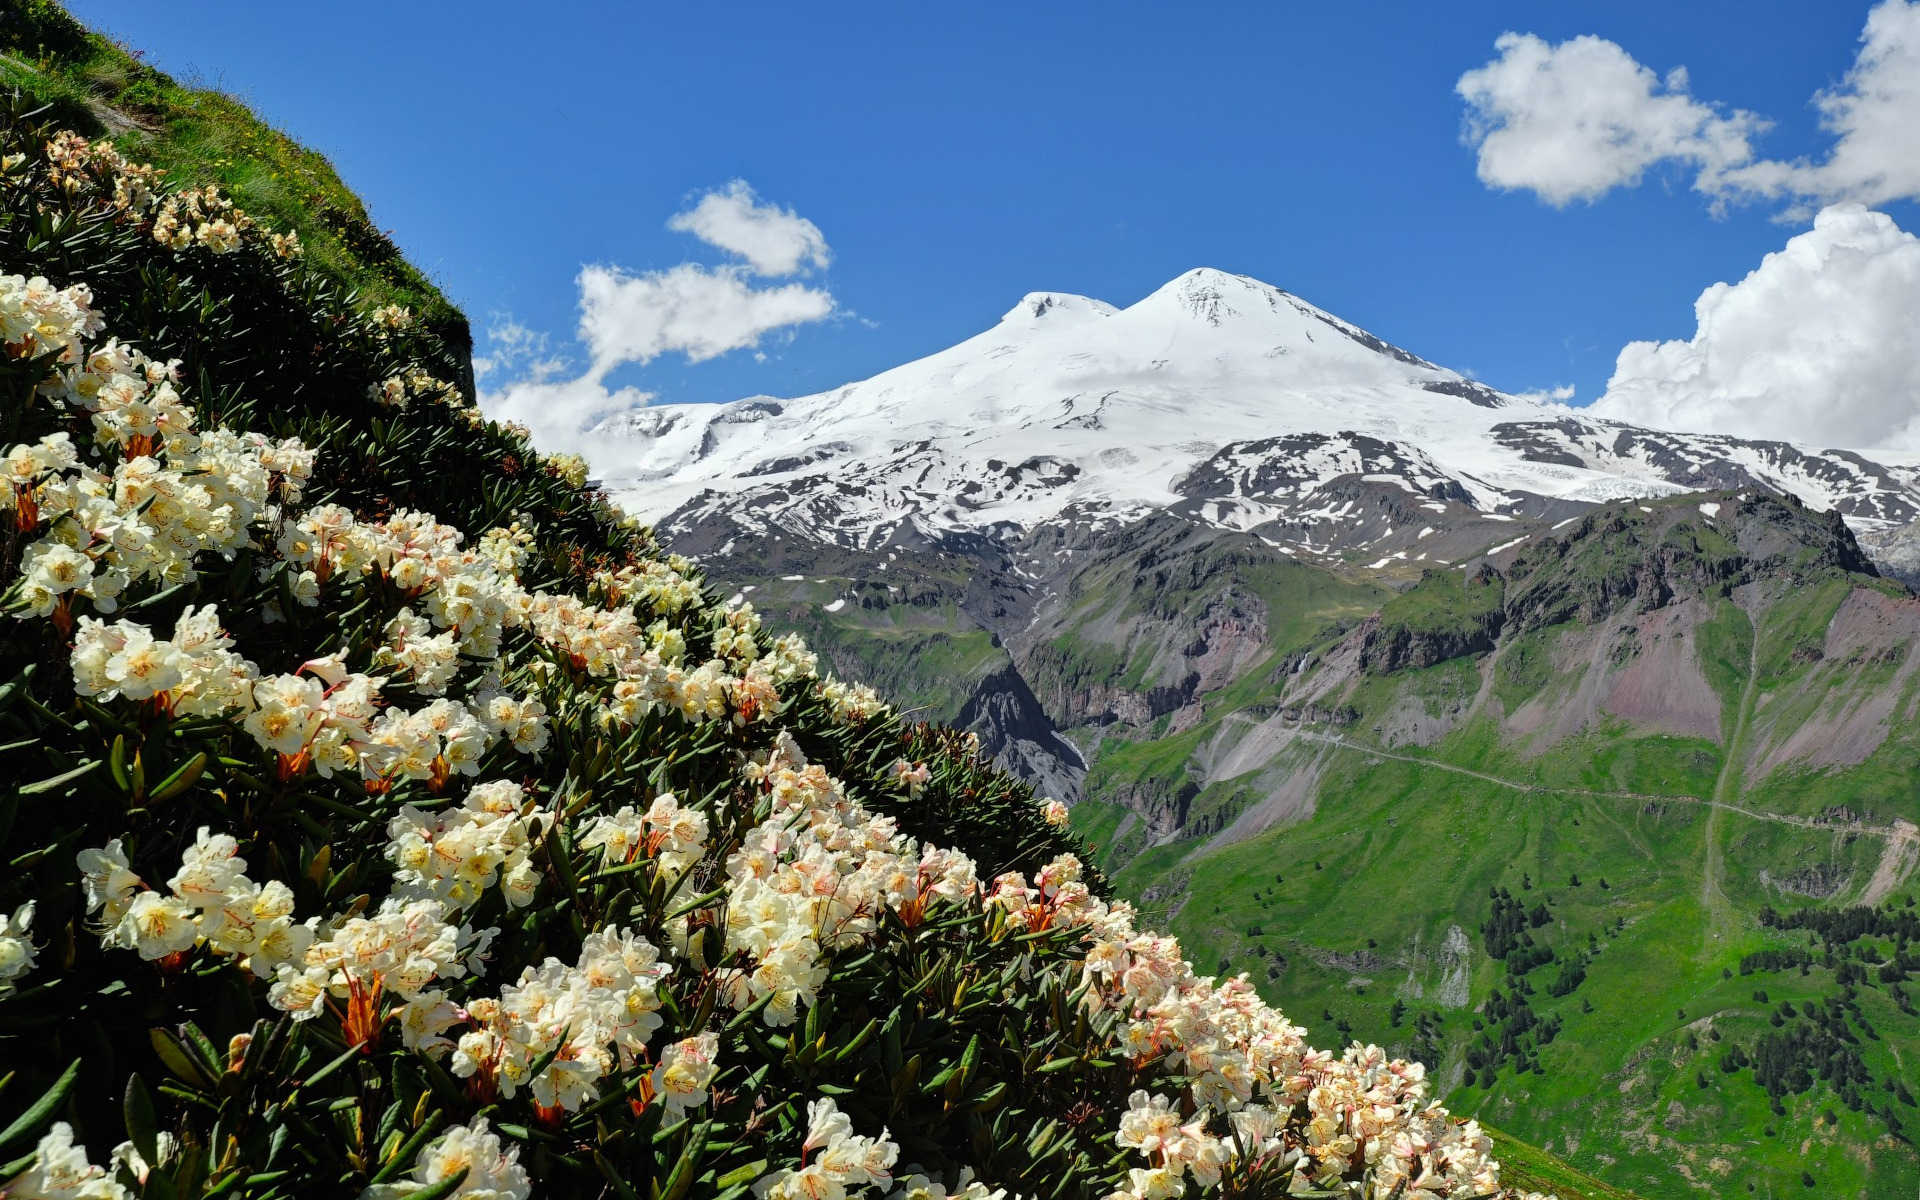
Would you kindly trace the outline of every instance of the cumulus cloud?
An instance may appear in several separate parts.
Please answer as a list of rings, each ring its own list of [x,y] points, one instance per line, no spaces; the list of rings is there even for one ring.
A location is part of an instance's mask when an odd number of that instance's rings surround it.
[[[1756,114],[1724,107],[1692,97],[1683,66],[1661,77],[1614,42],[1590,35],[1553,45],[1531,34],[1504,33],[1496,42],[1497,58],[1461,76],[1455,89],[1467,104],[1466,140],[1478,153],[1478,176],[1492,188],[1532,191],[1553,206],[1597,199],[1615,188],[1636,186],[1650,169],[1667,164],[1692,174],[1692,186],[1719,205],[1738,200],[1786,200],[1788,218],[1801,219],[1823,205],[1842,202],[1874,204],[1920,196],[1920,0],[1885,0],[1869,13],[1855,62],[1841,83],[1812,99],[1835,142],[1824,160],[1780,161],[1759,157],[1753,142],[1771,123]]]
[[[1498,58],[1461,76],[1456,89],[1468,106],[1467,140],[1478,150],[1478,173],[1483,182],[1502,190],[1528,189],[1555,206],[1597,198],[1616,187],[1636,185],[1651,166],[1669,161],[1697,168],[1696,188],[1713,191],[1723,171],[1751,160],[1750,138],[1767,124],[1753,114],[1737,111],[1725,114],[1689,95],[1684,67],[1675,69],[1663,80],[1613,42],[1587,35],[1554,46],[1531,34],[1504,33],[1496,42]]]
[[[669,219],[668,229],[690,233],[706,242],[746,260],[756,274],[772,277],[795,275],[808,267],[825,268],[830,260],[830,252],[820,228],[791,210],[759,202],[754,190],[743,180],[734,180],[723,188],[706,193],[694,207]]]
[[[1697,330],[1690,341],[1633,342],[1621,351],[1605,395],[1591,407],[1594,414],[1663,428],[1805,442],[1827,447],[1920,449],[1920,264],[1920,239],[1898,228],[1888,216],[1857,205],[1840,205],[1819,212],[1811,231],[1797,235],[1738,283],[1711,286],[1696,301]]]
[[[768,336],[831,317],[837,308],[829,290],[796,282],[760,287],[752,277],[785,276],[828,265],[831,253],[819,228],[790,210],[760,202],[744,181],[733,181],[669,220],[668,228],[690,232],[741,260],[714,266],[690,263],[659,271],[632,273],[610,265],[586,265],[577,276],[580,312],[578,336],[588,355],[587,365],[577,377],[567,378],[568,363],[547,351],[545,336],[508,321],[490,330],[488,353],[475,361],[483,378],[510,377],[498,387],[484,390],[480,401],[490,416],[528,425],[541,448],[593,454],[592,428],[610,416],[651,403],[654,394],[629,386],[609,388],[607,375],[624,364],[644,365],[674,352],[697,364],[736,350],[759,347]]]
[[[730,351],[755,346],[769,332],[824,319],[835,310],[830,293],[796,283],[766,288],[755,288],[737,268],[686,264],[664,271],[630,275],[612,267],[588,266],[578,276],[581,308],[580,332],[600,373],[622,363],[647,363],[665,353],[683,352],[691,362],[707,361]]]
[[[1795,215],[1807,210],[1809,201],[1883,204],[1894,200],[1920,197],[1920,4],[1889,0],[1869,12],[1856,62],[1839,85],[1814,97],[1825,128],[1837,137],[1825,161],[1759,162],[1729,175],[1729,183],[1768,197],[1799,197]]]

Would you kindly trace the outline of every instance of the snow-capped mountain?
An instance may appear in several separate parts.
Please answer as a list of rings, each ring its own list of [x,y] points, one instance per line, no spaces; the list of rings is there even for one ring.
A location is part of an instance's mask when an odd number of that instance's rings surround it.
[[[1498,544],[1500,519],[1558,518],[1608,500],[1757,484],[1794,492],[1816,508],[1836,508],[1862,530],[1904,524],[1920,514],[1920,470],[1903,458],[1640,429],[1498,392],[1390,344],[1286,292],[1250,278],[1204,269],[1189,272],[1124,310],[1080,295],[1030,293],[992,328],[942,352],[825,393],[789,400],[758,397],[723,405],[660,405],[609,420],[596,464],[620,502],[673,534],[720,518],[746,534],[793,536],[858,551],[887,545],[1011,540],[1056,520],[1107,528],[1164,508],[1224,529],[1251,531],[1290,553],[1380,552],[1380,562],[1448,561]]]

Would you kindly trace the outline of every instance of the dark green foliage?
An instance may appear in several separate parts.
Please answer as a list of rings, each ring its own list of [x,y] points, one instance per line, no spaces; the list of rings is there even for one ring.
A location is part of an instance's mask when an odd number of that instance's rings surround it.
[[[889,912],[871,951],[836,955],[819,1002],[785,1030],[715,1008],[715,990],[683,959],[655,1044],[707,1030],[722,1036],[714,1103],[672,1126],[639,1092],[646,1065],[603,1079],[601,1100],[569,1114],[490,1100],[389,1036],[350,1047],[329,1018],[297,1024],[263,1003],[264,985],[228,962],[198,955],[155,965],[102,945],[84,916],[73,853],[123,835],[142,878],[165,880],[201,825],[236,835],[256,877],[290,883],[299,913],[354,911],[389,889],[385,823],[404,804],[444,804],[431,785],[406,781],[382,794],[343,778],[277,774],[273,758],[225,719],[182,719],[133,702],[96,703],[74,696],[63,635],[51,622],[8,617],[0,656],[0,907],[33,901],[40,965],[0,1006],[0,1162],[19,1158],[54,1119],[69,1122],[97,1160],[124,1138],[148,1154],[162,1131],[179,1139],[180,1152],[145,1185],[147,1197],[335,1197],[398,1178],[439,1131],[484,1112],[548,1196],[736,1197],[770,1167],[796,1161],[807,1099],[829,1094],[869,1133],[887,1125],[909,1160],[950,1175],[966,1162],[999,1187],[1078,1200],[1104,1195],[1124,1171],[1109,1132],[1141,1065],[1108,1057],[1112,1023],[1079,1005],[1078,934],[1065,929],[1010,936],[1002,918],[962,908],[910,927]],[[473,533],[515,519],[536,535],[525,586],[584,596],[594,572],[656,557],[659,549],[596,494],[571,485],[515,432],[424,401],[398,413],[376,408],[367,389],[408,365],[457,376],[462,356],[425,327],[382,333],[325,272],[254,253],[176,255],[104,204],[31,182],[51,129],[16,97],[0,136],[0,152],[26,155],[28,179],[0,190],[0,270],[88,285],[113,334],[161,358],[179,358],[201,421],[299,438],[320,455],[305,502],[343,504],[365,520],[416,508]],[[970,853],[983,875],[1036,868],[1079,844],[1043,820],[1030,788],[986,767],[960,735],[883,716],[850,726],[800,684],[780,721],[859,801],[922,840]],[[742,780],[743,757],[768,745],[772,729],[654,714],[630,729],[603,727],[577,695],[581,670],[549,653],[544,688],[553,743],[538,761],[492,751],[483,777],[515,779],[576,817],[669,789],[707,814],[722,848],[765,815],[769,801]],[[249,550],[186,585],[130,590],[122,616],[167,629],[186,606],[215,603],[238,649],[271,673],[333,649],[364,660],[391,603],[374,582],[331,591],[315,609],[286,603],[284,571]],[[533,907],[509,911],[491,894],[471,918],[497,927],[496,965],[574,958],[587,931],[616,920],[660,940],[675,880],[648,870],[595,870],[561,829],[535,855],[544,880]],[[33,440],[61,417],[31,395],[47,363],[0,359],[0,445]],[[900,757],[927,762],[932,776],[917,798],[895,789],[885,772]],[[0,579],[11,580],[22,536],[10,528],[0,539]],[[683,631],[695,650],[711,642],[712,604]],[[500,981],[467,978],[456,997],[493,994]],[[507,657],[543,654],[522,640]]]

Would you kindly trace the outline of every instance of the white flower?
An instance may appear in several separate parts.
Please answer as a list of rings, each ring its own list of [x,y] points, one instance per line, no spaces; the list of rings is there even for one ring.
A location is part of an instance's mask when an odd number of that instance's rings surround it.
[[[120,839],[115,838],[101,848],[80,851],[76,856],[89,913],[100,912],[102,923],[108,926],[116,925],[125,913],[135,891],[143,881],[130,870]]]
[[[129,1193],[101,1167],[91,1163],[84,1148],[74,1144],[72,1127],[63,1121],[55,1122],[39,1142],[31,1164],[22,1174],[0,1185],[0,1195],[10,1200],[130,1200]]]
[[[134,896],[119,924],[107,937],[110,945],[136,950],[143,959],[155,960],[190,949],[196,944],[199,935],[195,921],[196,908],[178,897],[148,890]]]
[[[484,1117],[475,1116],[467,1126],[456,1126],[430,1144],[417,1157],[409,1182],[371,1186],[362,1193],[361,1200],[391,1200],[432,1187],[466,1171],[465,1179],[450,1195],[450,1200],[529,1200],[532,1182],[518,1162],[518,1148],[505,1148]]]
[[[712,1033],[706,1033],[670,1044],[662,1050],[660,1060],[651,1078],[655,1094],[666,1106],[666,1121],[675,1121],[686,1109],[705,1103],[708,1098],[708,1087],[718,1071],[714,1061],[718,1051],[718,1036]]]
[[[15,910],[11,917],[0,917],[0,998],[15,988],[14,981],[34,967],[36,950],[27,934],[36,908],[33,901],[28,901]]]

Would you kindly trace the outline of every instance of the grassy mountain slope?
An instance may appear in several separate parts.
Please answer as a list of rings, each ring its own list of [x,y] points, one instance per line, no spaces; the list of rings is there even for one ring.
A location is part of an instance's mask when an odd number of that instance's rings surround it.
[[[1253,971],[1280,1002],[1434,1063],[1458,1104],[1609,1179],[1654,1195],[1798,1193],[1810,1177],[1824,1195],[1907,1196],[1920,1178],[1904,1129],[1920,1116],[1900,1090],[1920,1055],[1920,1026],[1904,988],[1908,942],[1889,932],[1826,944],[1762,923],[1763,910],[1866,906],[1911,916],[1915,762],[1920,753],[1911,662],[1920,645],[1920,599],[1868,574],[1831,522],[1767,497],[1729,495],[1610,507],[1483,573],[1434,575],[1346,635],[1294,650],[1311,661],[1263,703],[1228,706],[1178,739],[1134,743],[1095,762],[1076,822],[1103,850],[1122,890],[1152,903],[1213,968]],[[1145,818],[1098,786],[1123,770],[1245,799],[1240,826],[1202,823],[1144,838]],[[1766,1091],[1752,1067],[1722,1070],[1728,1051],[1822,1028],[1846,1031],[1811,1073],[1844,1057],[1856,1075]],[[1526,912],[1524,951],[1496,946],[1486,930],[1512,902]],[[1527,1016],[1504,1015],[1519,991]],[[1776,1022],[1783,1001],[1801,1010]]]
[[[472,350],[468,320],[372,221],[362,200],[344,184],[326,158],[260,120],[245,104],[218,91],[183,84],[143,62],[139,54],[87,28],[50,0],[8,0],[0,6],[0,87],[15,88],[50,108],[62,126],[111,138],[125,154],[164,169],[175,186],[216,185],[246,211],[274,229],[298,233],[310,263],[356,291],[370,304],[402,304],[463,357]],[[473,393],[470,365],[460,384]]]
[[[1436,573],[1399,594],[1294,562],[1255,539],[1215,537],[1165,518],[1076,545],[1069,570],[1035,584],[1035,598],[997,622],[963,567],[899,551],[880,570],[851,558],[796,583],[716,562],[715,573],[789,598],[772,611],[830,640],[903,621],[912,580],[943,579],[915,643],[890,641],[884,669],[944,713],[965,708],[945,647],[996,630],[1032,694],[1087,761],[1073,820],[1125,893],[1177,931],[1208,970],[1251,972],[1265,994],[1301,1017],[1429,1061],[1454,1102],[1612,1186],[1655,1197],[1754,1194],[1908,1196],[1920,1178],[1907,1130],[1920,1116],[1898,1087],[1920,1055],[1920,1030],[1903,975],[1919,965],[1898,929],[1826,939],[1762,924],[1763,911],[1912,913],[1919,765],[1920,600],[1873,573],[1834,519],[1755,492],[1606,506],[1466,571]],[[1526,947],[1500,943],[1517,905]],[[1758,1073],[1752,1060],[1765,1041],[1775,1054]]]

